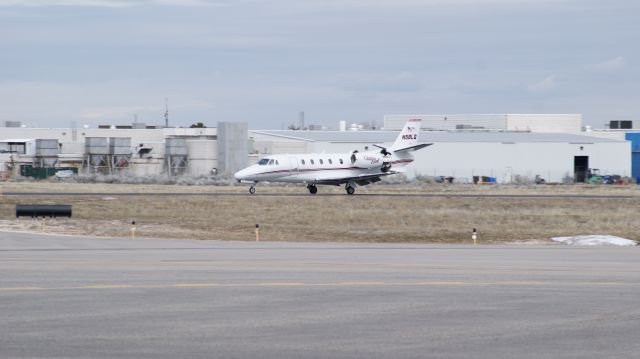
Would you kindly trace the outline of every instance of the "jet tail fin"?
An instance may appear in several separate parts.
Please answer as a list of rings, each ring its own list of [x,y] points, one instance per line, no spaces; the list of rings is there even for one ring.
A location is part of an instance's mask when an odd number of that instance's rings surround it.
[[[416,150],[421,148],[426,147],[426,145],[418,148],[415,147],[421,146],[418,141],[420,130],[421,119],[409,119],[389,150],[391,152],[407,151],[412,150]]]

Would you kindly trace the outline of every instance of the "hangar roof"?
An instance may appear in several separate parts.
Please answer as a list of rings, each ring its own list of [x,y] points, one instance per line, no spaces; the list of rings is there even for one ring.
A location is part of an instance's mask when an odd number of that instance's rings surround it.
[[[618,143],[626,141],[575,134],[561,133],[506,132],[458,132],[436,131],[421,131],[420,142],[479,142],[502,143],[527,143],[544,142],[567,143]],[[249,130],[250,133],[260,134],[286,138],[314,142],[361,142],[372,143],[393,142],[398,135],[399,131],[305,131],[283,130]]]
[[[35,141],[35,139],[0,139],[0,142],[3,143],[7,143],[11,142],[12,143],[19,143]]]

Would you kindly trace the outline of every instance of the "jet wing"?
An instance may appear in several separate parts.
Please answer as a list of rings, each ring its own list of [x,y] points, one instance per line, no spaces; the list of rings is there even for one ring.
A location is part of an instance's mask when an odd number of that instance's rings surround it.
[[[401,173],[397,171],[390,171],[385,173],[371,174],[365,174],[357,176],[348,177],[332,178],[319,180],[314,183],[318,184],[335,185],[339,185],[347,183],[351,181],[356,183],[361,186],[373,183],[380,181],[382,176],[386,176],[392,174]]]

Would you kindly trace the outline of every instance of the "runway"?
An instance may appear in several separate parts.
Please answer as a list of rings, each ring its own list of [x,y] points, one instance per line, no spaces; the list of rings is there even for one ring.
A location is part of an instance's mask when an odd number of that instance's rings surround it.
[[[209,358],[407,358],[426,357],[449,358],[471,357],[478,358],[580,358],[631,357],[640,351],[640,342],[636,339],[640,314],[640,273],[639,248],[511,245],[495,246],[242,242],[71,237],[0,232],[0,314],[2,318],[0,353],[2,357],[52,357]]]
[[[174,196],[194,196],[217,197],[221,196],[242,197],[256,196],[275,197],[307,197],[311,196],[305,188],[301,187],[300,192],[291,192],[273,193],[275,192],[261,193],[258,191],[254,196],[248,193],[226,192],[10,192],[12,191],[1,193],[6,196],[22,197],[24,196],[57,197],[90,197],[94,196],[99,197],[110,196],[108,197],[129,196],[159,196],[163,197]],[[628,195],[600,195],[578,194],[475,194],[453,193],[449,194],[441,193],[363,193],[356,191],[355,195],[365,197],[413,198],[502,198],[525,199],[616,199],[623,200],[640,198],[640,196]],[[319,191],[315,196],[345,196],[345,193],[322,193]]]

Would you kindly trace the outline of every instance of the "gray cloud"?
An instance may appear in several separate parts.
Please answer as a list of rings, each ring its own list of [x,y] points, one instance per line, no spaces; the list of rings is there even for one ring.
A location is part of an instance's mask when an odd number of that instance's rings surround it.
[[[617,56],[617,57],[606,60],[590,66],[588,66],[589,69],[597,71],[609,72],[613,72],[618,71],[624,69],[627,65],[627,61],[625,57],[621,56]]]
[[[637,85],[640,75],[632,60],[639,56],[640,25],[636,18],[640,4],[614,0],[606,4],[593,0],[506,1],[436,0],[331,1],[155,1],[151,0],[115,1],[98,0],[24,1],[0,0],[0,91],[5,104],[0,120],[10,119],[67,125],[69,117],[79,121],[129,121],[137,112],[141,120],[161,119],[164,96],[168,96],[176,124],[187,125],[197,121],[248,120],[252,127],[276,127],[296,117],[299,110],[305,110],[310,121],[334,125],[338,120],[359,121],[381,120],[385,113],[566,112],[584,113],[585,122],[598,122],[607,111],[608,99],[615,98],[615,116],[633,118],[637,113]]]
[[[551,75],[546,77],[540,81],[533,84],[528,87],[530,91],[535,92],[545,92],[549,91],[553,89],[557,86],[557,82],[556,75]]]
[[[188,6],[224,5],[229,3],[229,1],[221,0],[133,0],[0,0],[0,6],[9,7],[39,7],[64,6],[87,7],[95,7],[118,8],[137,6],[150,5]]]

